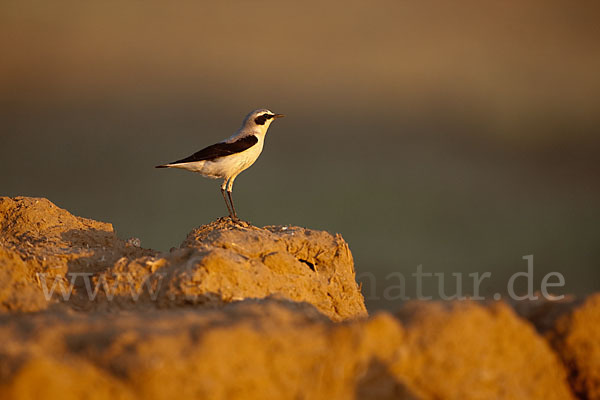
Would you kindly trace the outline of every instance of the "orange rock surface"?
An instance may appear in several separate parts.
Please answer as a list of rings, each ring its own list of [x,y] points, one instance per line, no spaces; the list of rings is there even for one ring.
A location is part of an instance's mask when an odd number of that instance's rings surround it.
[[[505,303],[447,302],[408,302],[395,314],[381,313],[368,317],[355,277],[351,252],[341,236],[298,227],[256,227],[220,220],[193,230],[179,248],[163,253],[141,248],[134,240],[119,240],[110,224],[73,216],[44,199],[0,197],[0,399],[168,399],[172,398],[209,399],[548,399],[599,398],[600,296],[593,296],[582,302],[521,304],[513,308]],[[72,284],[72,295],[64,298],[60,289]],[[51,297],[44,292],[53,281],[57,289]]]

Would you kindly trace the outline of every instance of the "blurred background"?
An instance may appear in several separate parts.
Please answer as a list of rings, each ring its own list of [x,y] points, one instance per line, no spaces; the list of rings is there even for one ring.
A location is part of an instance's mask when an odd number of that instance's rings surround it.
[[[235,182],[235,199],[239,215],[257,225],[290,224],[342,233],[352,249],[369,309],[397,309],[398,301],[382,298],[386,288],[399,282],[387,275],[397,271],[409,277],[420,264],[426,272],[492,272],[492,278],[482,283],[481,294],[505,293],[508,276],[527,268],[523,255],[534,254],[535,289],[548,271],[561,271],[567,283],[557,292],[582,294],[600,289],[600,135],[600,8],[597,2],[519,1],[491,2],[467,1],[286,2],[28,1],[0,2],[0,195],[43,196],[75,214],[113,223],[120,237],[139,236],[143,246],[167,251],[180,243],[191,229],[227,214],[216,182],[185,171],[153,169],[154,165],[181,158],[234,133],[248,111],[262,106],[288,116],[272,125],[262,157]],[[438,281],[426,281],[424,292],[436,297]],[[411,281],[407,279],[407,296],[416,294]],[[447,293],[452,294],[454,283],[446,278]],[[470,292],[465,274],[464,292]]]

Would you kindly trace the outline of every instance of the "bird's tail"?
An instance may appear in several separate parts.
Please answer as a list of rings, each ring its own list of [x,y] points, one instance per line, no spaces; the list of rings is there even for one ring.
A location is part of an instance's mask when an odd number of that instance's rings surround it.
[[[166,165],[160,165],[154,167],[156,168],[168,168],[171,166],[168,164],[164,164]]]

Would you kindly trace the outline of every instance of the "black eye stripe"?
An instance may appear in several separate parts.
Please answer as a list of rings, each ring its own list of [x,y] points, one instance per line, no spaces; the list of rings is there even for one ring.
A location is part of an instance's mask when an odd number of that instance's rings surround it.
[[[255,118],[255,123],[259,125],[264,125],[268,119],[270,119],[274,117],[274,115],[270,114],[263,114]]]

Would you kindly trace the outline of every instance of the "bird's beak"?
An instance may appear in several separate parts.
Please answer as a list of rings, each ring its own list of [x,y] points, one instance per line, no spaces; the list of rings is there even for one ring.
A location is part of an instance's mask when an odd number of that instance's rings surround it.
[[[275,119],[284,117],[286,115],[280,114],[276,114],[272,117]]]

